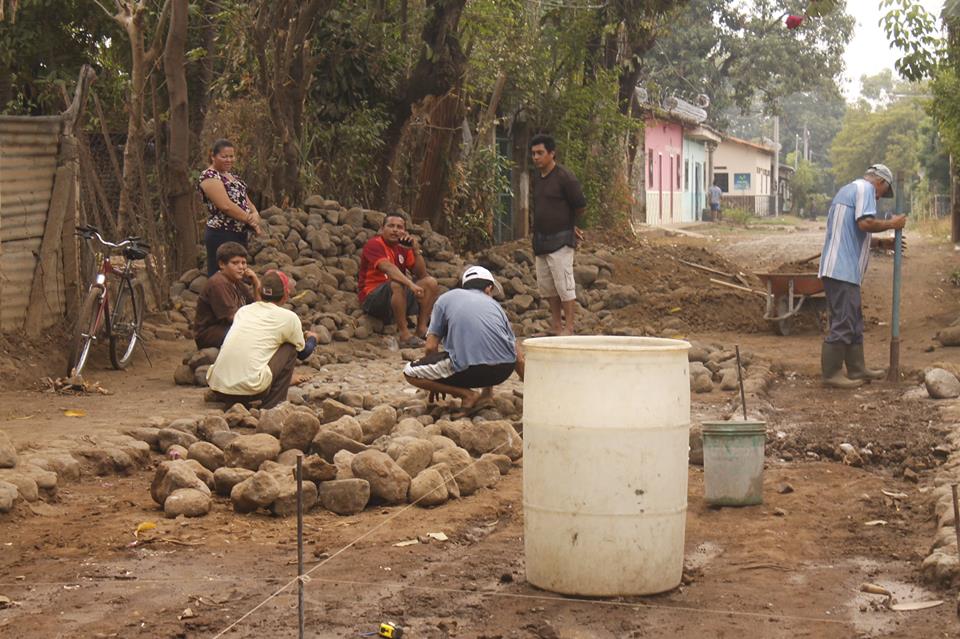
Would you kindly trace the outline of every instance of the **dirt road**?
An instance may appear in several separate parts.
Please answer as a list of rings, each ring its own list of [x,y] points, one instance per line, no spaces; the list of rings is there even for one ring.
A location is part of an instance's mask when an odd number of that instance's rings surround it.
[[[815,381],[820,336],[811,331],[787,338],[764,334],[703,333],[689,337],[742,346],[777,360],[786,372],[770,390],[772,438],[764,479],[764,505],[740,509],[710,509],[703,502],[702,469],[689,468],[685,585],[660,596],[581,600],[534,589],[524,579],[522,467],[516,465],[497,487],[431,510],[399,507],[375,508],[350,518],[315,510],[306,517],[307,565],[311,572],[306,588],[308,637],[356,637],[388,619],[403,624],[411,638],[780,637],[949,637],[958,633],[952,591],[925,590],[919,583],[919,566],[933,536],[930,469],[919,465],[919,484],[901,479],[903,465],[923,458],[940,435],[937,406],[909,392],[914,383],[876,384],[855,393],[825,392]],[[296,634],[295,521],[233,513],[227,501],[217,500],[210,515],[197,520],[164,520],[148,493],[152,471],[90,479],[61,488],[58,500],[0,516],[0,594],[17,603],[0,611],[0,637],[218,637],[284,637]],[[206,411],[201,389],[174,387],[170,371],[187,347],[177,343],[155,343],[152,348],[153,368],[140,361],[126,374],[107,371],[95,360],[92,376],[115,394],[66,397],[23,387],[0,392],[0,426],[21,444],[62,434],[134,425],[153,415],[173,417]],[[944,279],[959,263],[949,246],[913,237],[905,271],[904,368],[917,369],[939,358],[957,360],[952,350],[925,351],[934,330],[960,315],[955,293]],[[813,223],[797,232],[758,230],[716,233],[716,239],[663,239],[705,244],[752,271],[817,252],[820,232]],[[401,361],[396,353],[327,367],[317,374],[352,385],[380,383],[385,396],[406,392],[396,373]],[[868,315],[880,322],[889,319],[889,257],[874,258],[864,291]],[[863,581],[885,585],[901,600],[946,599],[947,605],[912,613],[894,613],[882,607],[880,597],[858,592]],[[838,442],[847,440],[888,452],[858,468],[827,460]],[[719,415],[730,408],[731,394],[716,391],[694,398],[694,418]],[[867,353],[875,361],[885,359],[887,327],[874,323],[868,328]],[[443,531],[450,540],[396,547],[394,543]],[[134,545],[134,529],[145,520],[159,525]],[[893,506],[879,490],[903,491],[909,497]],[[65,419],[63,408],[82,408],[87,417]]]

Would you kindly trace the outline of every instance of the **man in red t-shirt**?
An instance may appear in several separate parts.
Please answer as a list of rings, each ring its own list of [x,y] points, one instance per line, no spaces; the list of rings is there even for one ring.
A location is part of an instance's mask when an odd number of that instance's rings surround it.
[[[364,312],[387,323],[395,322],[401,348],[423,347],[423,339],[438,292],[438,281],[428,275],[418,239],[406,233],[405,218],[396,214],[388,214],[384,219],[379,234],[368,241],[363,248],[358,276],[358,297]],[[407,325],[408,315],[418,315],[416,335],[412,335]]]

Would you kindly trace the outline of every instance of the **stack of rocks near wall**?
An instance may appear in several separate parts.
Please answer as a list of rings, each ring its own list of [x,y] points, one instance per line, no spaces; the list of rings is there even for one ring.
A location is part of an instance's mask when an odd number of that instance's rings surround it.
[[[285,404],[263,411],[235,405],[223,413],[180,419],[127,430],[167,458],[157,469],[150,494],[167,516],[201,516],[210,511],[216,495],[230,500],[233,509],[240,513],[267,512],[283,517],[296,513],[295,465],[298,457],[302,459],[305,508],[320,506],[340,515],[357,514],[370,504],[386,505],[411,503],[420,506],[436,506],[473,493],[482,488],[492,488],[522,455],[522,441],[513,423],[501,417],[516,416],[516,404],[503,398],[497,403],[508,416],[491,407],[483,418],[435,421],[429,416],[384,403],[363,411],[327,397],[319,406]]]

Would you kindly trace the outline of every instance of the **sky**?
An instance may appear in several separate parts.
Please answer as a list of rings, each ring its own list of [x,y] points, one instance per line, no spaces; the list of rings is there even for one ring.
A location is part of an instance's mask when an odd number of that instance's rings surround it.
[[[885,68],[894,69],[894,63],[899,57],[899,51],[890,47],[879,21],[881,14],[879,6],[881,0],[847,0],[847,13],[853,16],[856,20],[854,35],[846,50],[845,56],[844,93],[848,100],[855,100],[859,95],[859,78],[863,75],[873,75]],[[920,0],[921,4],[937,17],[945,0]]]

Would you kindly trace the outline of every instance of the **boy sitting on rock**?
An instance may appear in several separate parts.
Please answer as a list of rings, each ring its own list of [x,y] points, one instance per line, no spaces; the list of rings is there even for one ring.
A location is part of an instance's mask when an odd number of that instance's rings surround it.
[[[226,242],[217,249],[217,259],[219,271],[209,278],[202,290],[197,301],[196,314],[193,328],[196,345],[200,349],[211,347],[220,348],[239,308],[258,300],[257,292],[260,283],[256,275],[247,265],[248,253],[243,246],[235,242]]]

